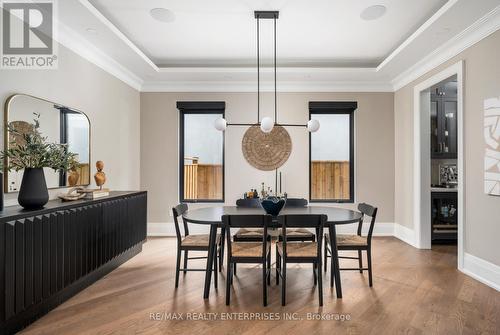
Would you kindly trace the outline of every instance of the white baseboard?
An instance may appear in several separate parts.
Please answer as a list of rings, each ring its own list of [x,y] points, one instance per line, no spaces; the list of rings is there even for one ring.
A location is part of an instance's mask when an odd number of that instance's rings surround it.
[[[468,275],[484,284],[490,286],[500,292],[500,266],[494,264],[482,259],[467,253],[464,253],[464,265],[462,271],[463,272]]]
[[[404,242],[414,247],[416,247],[416,241],[415,234],[414,230],[411,229],[402,225],[395,223],[394,224],[394,236]]]
[[[175,228],[173,222],[149,222],[147,228],[148,236],[175,236]],[[374,229],[373,236],[394,236],[394,223],[376,223]],[[210,231],[208,225],[190,224],[189,227],[190,234],[206,234]],[[337,226],[337,232],[343,234],[352,234],[356,232],[357,228],[357,224],[350,224],[348,225],[341,225]],[[366,235],[368,232],[369,224],[365,223],[363,226],[363,235]]]

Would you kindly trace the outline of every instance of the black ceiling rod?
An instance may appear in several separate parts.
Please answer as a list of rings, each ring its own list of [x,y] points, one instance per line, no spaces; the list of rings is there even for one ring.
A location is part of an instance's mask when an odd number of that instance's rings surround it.
[[[279,17],[279,11],[254,11],[255,18],[268,19],[278,19]]]
[[[254,11],[255,18],[257,19],[257,81],[258,85],[257,89],[258,103],[258,117],[257,124],[260,124],[260,19],[274,19],[274,90],[275,100],[274,105],[274,109],[275,123],[277,123],[277,86],[276,79],[277,81],[276,70],[276,20],[279,16],[279,11]]]
[[[257,107],[258,111],[257,118],[257,124],[261,123],[260,122],[260,28],[260,18],[256,16],[257,20],[257,84],[257,94],[258,102]]]
[[[276,46],[277,42],[276,41],[276,20],[277,16],[274,16],[274,107],[275,121],[276,125],[278,123],[277,116],[277,67],[276,62],[277,58],[276,51],[277,47]]]

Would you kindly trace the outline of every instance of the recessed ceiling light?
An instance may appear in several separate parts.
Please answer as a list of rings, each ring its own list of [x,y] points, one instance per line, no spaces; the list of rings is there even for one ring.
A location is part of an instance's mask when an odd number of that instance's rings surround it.
[[[97,30],[93,28],[88,28],[86,29],[87,33],[93,34],[97,34]]]
[[[361,13],[360,16],[363,20],[369,21],[378,19],[384,15],[387,9],[384,5],[374,5],[364,9]]]
[[[150,14],[155,20],[168,23],[168,22],[172,22],[175,20],[175,16],[173,12],[165,8],[154,8],[150,10]]]

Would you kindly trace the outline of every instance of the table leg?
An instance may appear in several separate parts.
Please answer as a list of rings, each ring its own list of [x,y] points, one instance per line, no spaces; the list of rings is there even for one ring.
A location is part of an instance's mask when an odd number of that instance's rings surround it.
[[[211,224],[210,227],[209,244],[209,248],[207,260],[205,278],[204,295],[204,299],[208,299],[209,297],[211,281],[214,258],[215,251],[216,245],[216,239],[217,227],[215,224]]]
[[[335,269],[331,269],[331,271],[334,271],[335,283],[337,298],[342,298],[341,278],[340,277],[339,262],[337,246],[336,239],[336,229],[335,224],[331,224],[329,229],[330,231],[331,253],[332,251],[331,257],[333,258],[334,264]]]

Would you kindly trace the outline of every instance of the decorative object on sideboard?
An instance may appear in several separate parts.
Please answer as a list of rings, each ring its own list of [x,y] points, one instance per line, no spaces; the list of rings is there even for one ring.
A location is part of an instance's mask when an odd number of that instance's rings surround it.
[[[80,192],[85,189],[81,187],[76,187],[74,188],[69,189],[67,193],[62,193],[57,196],[63,201],[73,201],[81,199],[85,197],[85,193]]]
[[[273,196],[269,196],[261,200],[261,205],[267,214],[274,216],[278,216],[280,212],[285,205],[286,201],[286,198],[279,197]]]
[[[80,178],[80,175],[79,170],[81,166],[75,156],[70,163],[70,167],[68,173],[68,185],[72,187],[76,186],[77,185]]]
[[[18,198],[19,204],[27,209],[36,209],[41,208],[48,202],[49,196],[44,172],[42,168],[51,168],[56,171],[67,171],[76,155],[68,151],[67,144],[51,143],[47,142],[47,138],[42,136],[40,129],[39,114],[34,113],[35,117],[31,125],[26,132],[8,124],[7,128],[10,136],[18,140],[9,143],[8,148],[0,153],[7,170],[24,171]]]
[[[305,127],[310,132],[315,132],[320,128],[320,124],[318,120],[310,120],[305,124],[282,124],[278,123],[277,106],[277,88],[276,23],[279,16],[279,11],[255,11],[254,16],[257,21],[257,109],[257,124],[241,123],[227,123],[226,119],[220,118],[214,121],[214,127],[220,131],[225,131],[228,126],[249,126],[242,143],[242,151],[249,164],[260,170],[267,171],[275,170],[286,162],[290,155],[291,147],[291,139],[284,127]],[[272,19],[274,24],[274,119],[268,116],[260,118],[260,19]]]
[[[102,187],[106,181],[106,176],[104,172],[103,171],[104,167],[104,163],[100,160],[96,162],[96,166],[97,170],[96,174],[94,176],[95,181],[97,186],[102,190]]]
[[[109,196],[109,189],[105,188],[101,188],[103,189],[82,189],[78,191],[83,194],[84,194],[84,199],[88,200],[92,200],[100,198]]]
[[[496,98],[492,98],[484,100],[484,135],[486,146],[484,160],[484,189],[486,194],[500,196],[500,97]]]
[[[259,170],[266,171],[272,171],[282,166],[289,158],[292,148],[292,144],[290,136],[284,127],[280,126],[276,126],[268,133],[262,132],[258,126],[252,126],[246,131],[242,140],[242,148],[243,154],[248,163]]]

